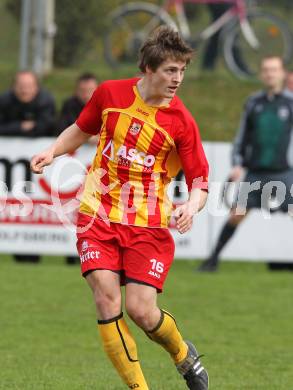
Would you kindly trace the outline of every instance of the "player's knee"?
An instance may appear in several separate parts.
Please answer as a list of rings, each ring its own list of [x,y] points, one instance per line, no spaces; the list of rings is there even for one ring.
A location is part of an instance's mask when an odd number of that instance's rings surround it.
[[[151,320],[150,317],[150,310],[146,307],[142,306],[139,302],[129,302],[131,303],[126,303],[126,309],[127,313],[132,320],[140,327],[143,329],[149,329]]]
[[[110,293],[103,293],[99,291],[100,292],[94,292],[94,297],[97,309],[100,313],[119,313],[121,310],[121,297],[119,296],[115,296],[114,294]]]

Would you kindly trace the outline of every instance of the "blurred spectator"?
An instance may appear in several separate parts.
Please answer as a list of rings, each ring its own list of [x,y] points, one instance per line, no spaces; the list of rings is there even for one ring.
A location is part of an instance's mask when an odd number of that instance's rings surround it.
[[[69,126],[73,124],[79,115],[86,103],[88,102],[98,85],[97,79],[95,75],[91,73],[84,73],[77,78],[74,95],[65,100],[63,104],[58,122],[57,129],[57,135]],[[66,259],[67,264],[73,264],[80,263],[79,257],[75,256],[67,256]],[[91,143],[97,144],[97,137],[95,136],[88,141]]]
[[[220,47],[220,37],[222,30],[221,28],[209,39],[203,55],[202,68],[205,70],[210,70],[210,71],[214,70],[219,53]],[[233,1],[236,2],[236,0],[232,0],[230,4],[226,3],[214,4],[207,4],[212,21],[212,23],[219,19],[223,15],[233,6]],[[249,70],[244,62],[239,48],[236,45],[233,49],[235,61],[236,61],[238,66],[242,69],[243,72],[249,74]]]
[[[205,49],[202,65],[203,69],[208,70],[212,70],[215,68],[216,62],[219,53],[220,41],[219,43],[220,38],[221,30],[217,31],[209,40]],[[207,6],[213,22],[223,15],[231,6],[230,4],[226,4],[207,4]]]
[[[17,72],[14,78],[12,88],[0,95],[0,136],[10,136],[33,137],[52,136],[54,131],[55,109],[55,103],[53,98],[49,92],[41,89],[36,75],[32,72],[27,70]],[[14,255],[15,261],[22,261],[39,262],[39,256],[35,255]]]
[[[61,112],[58,123],[57,130],[58,134],[66,128],[75,122],[75,121],[85,105],[91,97],[98,84],[97,80],[94,74],[90,73],[85,73],[77,78],[74,95],[65,100],[62,107]]]
[[[46,91],[40,88],[38,80],[35,74],[30,71],[20,71],[15,76],[12,88],[1,95],[0,96],[0,136],[20,136],[31,137],[52,136],[55,116],[55,103],[53,97]]]
[[[288,72],[287,75],[286,81],[286,85],[289,90],[293,92],[293,70],[292,72]]]

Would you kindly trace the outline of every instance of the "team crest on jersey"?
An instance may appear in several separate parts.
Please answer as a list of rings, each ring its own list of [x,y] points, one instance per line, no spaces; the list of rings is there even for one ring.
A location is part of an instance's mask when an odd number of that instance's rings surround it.
[[[143,126],[139,123],[133,122],[129,129],[131,134],[133,135],[137,135],[140,131],[142,127]]]
[[[281,107],[280,107],[278,111],[278,115],[281,120],[285,120],[284,121],[288,119],[290,112],[289,114],[289,109],[285,106]]]

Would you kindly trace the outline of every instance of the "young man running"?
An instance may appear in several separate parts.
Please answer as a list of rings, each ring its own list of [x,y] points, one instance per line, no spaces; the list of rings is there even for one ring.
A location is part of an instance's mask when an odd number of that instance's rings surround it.
[[[77,247],[80,255],[82,272],[93,292],[97,310],[99,330],[105,351],[124,382],[131,389],[148,389],[138,358],[136,344],[123,317],[120,285],[125,284],[125,307],[129,316],[146,334],[150,339],[159,344],[169,353],[179,372],[184,378],[190,390],[208,390],[208,376],[200,361],[195,347],[189,342],[184,341],[171,314],[157,307],[157,293],[161,292],[174,256],[174,242],[167,228],[172,207],[166,194],[168,185],[182,165],[190,193],[188,201],[176,209],[177,228],[181,234],[191,229],[193,216],[206,204],[208,167],[196,123],[181,101],[175,94],[183,79],[185,69],[193,53],[176,32],[166,27],[160,27],[141,47],[139,66],[144,76],[126,80],[106,81],[99,86],[75,123],[64,131],[50,148],[34,157],[31,163],[34,173],[42,173],[45,166],[51,164],[54,158],[74,150],[94,134],[101,133],[95,158],[87,178],[79,212],[77,227]]]

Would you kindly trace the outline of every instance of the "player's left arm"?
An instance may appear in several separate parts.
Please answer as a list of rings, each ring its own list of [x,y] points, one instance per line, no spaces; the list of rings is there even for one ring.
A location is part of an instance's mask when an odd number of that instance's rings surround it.
[[[191,115],[187,117],[183,124],[178,126],[176,145],[185,176],[189,192],[189,200],[175,210],[175,215],[177,228],[180,233],[184,233],[192,227],[193,220],[193,216],[197,214],[206,204],[208,193],[208,178],[209,166],[203,149],[198,127]]]

